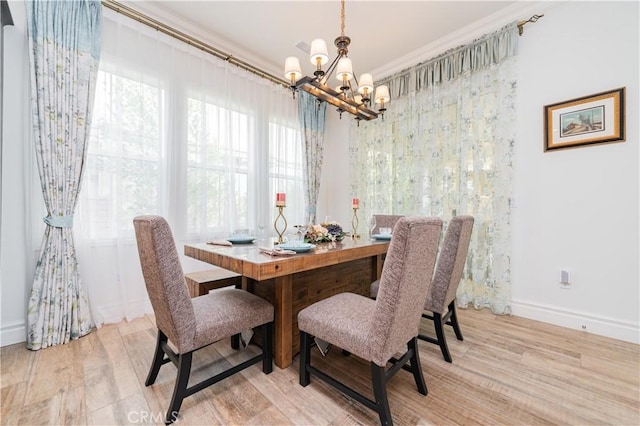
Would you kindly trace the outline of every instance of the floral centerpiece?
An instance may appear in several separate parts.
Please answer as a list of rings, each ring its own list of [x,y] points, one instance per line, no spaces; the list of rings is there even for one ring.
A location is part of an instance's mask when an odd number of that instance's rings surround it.
[[[330,242],[341,241],[346,235],[341,226],[336,222],[331,222],[327,223],[322,223],[308,226],[303,241],[313,243]]]

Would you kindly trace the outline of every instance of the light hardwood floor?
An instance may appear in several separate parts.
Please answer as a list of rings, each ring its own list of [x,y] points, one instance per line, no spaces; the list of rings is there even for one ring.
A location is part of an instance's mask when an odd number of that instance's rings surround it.
[[[640,425],[640,349],[637,345],[515,317],[496,316],[487,311],[458,310],[465,340],[458,342],[450,329],[446,331],[454,364],[444,362],[437,346],[420,341],[420,355],[429,394],[425,397],[417,393],[411,374],[402,370],[389,382],[389,396],[392,415],[397,425],[451,425],[455,424],[508,425],[564,424],[569,425]],[[145,388],[144,383],[154,348],[155,332],[152,316],[105,326],[70,344],[32,352],[20,344],[1,348],[1,424],[161,424],[172,391],[176,369],[170,365],[163,365],[155,385]],[[377,425],[377,415],[315,379],[305,389],[298,385],[298,357],[286,371],[275,367],[272,375],[264,375],[259,364],[184,400],[178,424],[317,425]],[[313,363],[323,366],[364,393],[368,390],[369,365],[355,357],[345,357],[335,347],[325,359],[313,350]],[[200,380],[230,363],[237,363],[250,354],[231,350],[227,340],[197,352],[194,356],[194,380]],[[431,324],[425,320],[422,328],[431,331]]]

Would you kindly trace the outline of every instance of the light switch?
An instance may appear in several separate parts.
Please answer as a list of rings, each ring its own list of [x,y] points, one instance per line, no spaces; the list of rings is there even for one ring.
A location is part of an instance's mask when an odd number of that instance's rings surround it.
[[[561,270],[561,272],[560,283],[565,284],[570,284],[570,275],[569,271],[565,270]]]

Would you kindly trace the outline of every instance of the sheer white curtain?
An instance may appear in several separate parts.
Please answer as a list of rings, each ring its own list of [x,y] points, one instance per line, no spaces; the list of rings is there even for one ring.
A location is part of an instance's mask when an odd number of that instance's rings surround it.
[[[282,88],[109,10],[104,10],[103,46],[87,165],[77,220],[78,252],[83,280],[87,286],[95,324],[130,319],[150,310],[139,264],[132,223],[133,217],[143,214],[161,214],[171,223],[179,253],[184,243],[225,236],[237,229],[248,229],[256,235],[270,235],[273,225],[275,192],[287,193],[287,217],[290,223],[303,223],[304,210],[301,139],[295,102],[288,91]],[[183,257],[184,270],[206,269],[208,265]]]
[[[446,222],[454,215],[467,214],[476,217],[464,275],[458,290],[457,300],[461,306],[490,307],[494,313],[503,314],[510,313],[510,285],[512,168],[513,147],[515,143],[516,49],[512,44],[517,31],[511,27],[496,34],[418,68],[412,77],[418,82],[423,82],[422,89],[393,98],[383,120],[376,120],[357,127],[353,125],[350,149],[352,169],[352,193],[359,194],[363,202],[363,217],[370,217],[373,213],[440,216]],[[407,86],[398,83],[403,79],[396,79],[392,89],[397,96]],[[473,63],[467,60],[468,52],[480,52]],[[420,76],[424,70],[431,71],[429,84]],[[435,83],[433,69],[437,69],[439,82]],[[458,64],[462,65],[455,73],[449,72]],[[489,59],[479,65],[479,57]]]

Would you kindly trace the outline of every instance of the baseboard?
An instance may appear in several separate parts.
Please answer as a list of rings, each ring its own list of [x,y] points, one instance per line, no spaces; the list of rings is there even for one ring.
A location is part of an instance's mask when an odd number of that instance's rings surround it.
[[[0,328],[0,347],[19,343],[26,342],[26,322],[15,322],[7,325],[3,324]]]
[[[96,315],[92,316],[100,319],[98,326],[115,323],[125,320],[130,321],[135,318],[140,317],[148,313],[153,313],[150,303],[148,299],[144,299],[138,301],[125,303],[123,309],[123,304],[114,304],[110,306],[101,306],[94,308]],[[14,323],[4,324],[0,327],[0,347],[23,342],[26,342],[27,328],[26,322],[12,322]]]
[[[629,342],[633,343],[640,344],[640,325],[629,322],[620,321],[612,318],[600,317],[580,312],[566,310],[551,306],[530,303],[516,300],[512,300],[512,314],[517,316],[565,327]]]
[[[97,306],[92,306],[92,317],[96,325],[100,327],[105,324],[112,324],[120,322],[124,320],[130,321],[137,318],[153,312],[149,299],[145,298],[146,299],[113,304]]]

